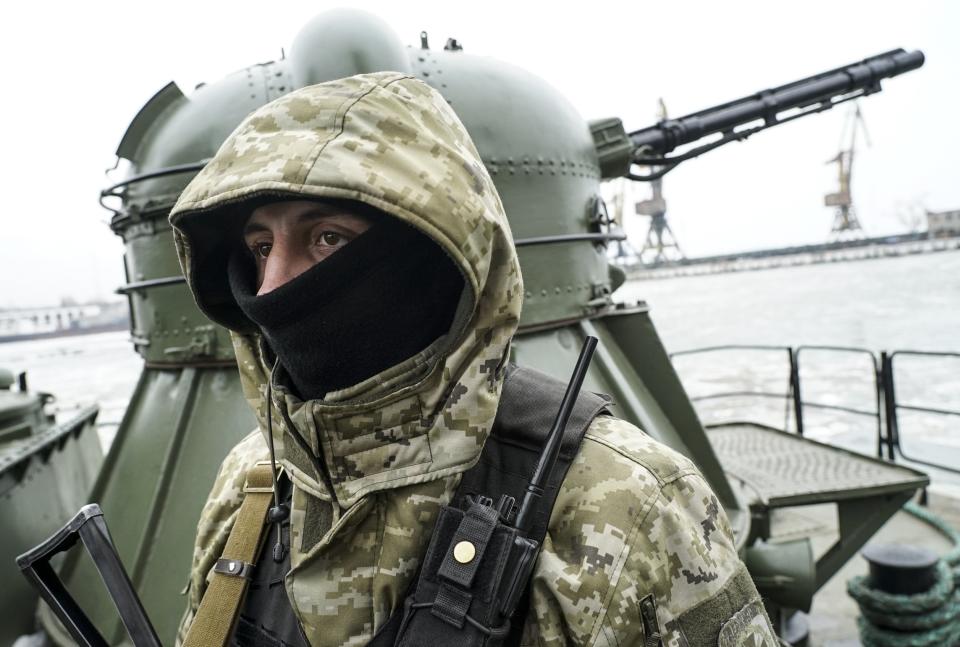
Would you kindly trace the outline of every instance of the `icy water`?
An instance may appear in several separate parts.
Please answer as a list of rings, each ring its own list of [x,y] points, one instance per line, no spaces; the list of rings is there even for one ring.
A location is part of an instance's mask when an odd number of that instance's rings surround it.
[[[912,350],[960,352],[960,251],[705,276],[631,282],[619,290],[616,297],[626,301],[642,299],[649,303],[652,317],[669,352],[719,345],[814,346],[853,347],[871,352]],[[867,453],[875,452],[877,428],[877,406],[873,359],[868,353],[807,348],[800,351],[801,392],[804,402],[856,409],[863,415],[810,406],[803,408],[806,435]],[[786,350],[735,349],[676,356],[673,361],[690,395],[695,398],[734,391],[786,394],[789,388],[789,358]],[[913,406],[960,410],[960,358],[897,355],[894,360],[897,403]],[[910,457],[960,467],[960,417],[900,410],[901,449]],[[789,402],[779,397],[747,395],[697,400],[697,408],[705,422],[748,420],[795,428]],[[933,470],[934,484],[960,495],[960,478]]]
[[[0,344],[0,366],[17,372],[26,371],[29,389],[54,394],[56,399],[52,406],[59,422],[64,422],[80,409],[97,403],[101,410],[97,420],[103,445],[108,445],[121,419],[142,367],[142,359],[133,351],[128,332],[122,331],[89,335],[6,343]]]
[[[906,349],[960,351],[960,251],[933,254],[717,275],[632,282],[619,289],[617,299],[646,300],[668,351],[729,344],[784,346],[816,345],[853,346],[874,352]],[[15,370],[27,370],[31,388],[56,394],[61,421],[86,404],[100,403],[101,438],[108,441],[132,392],[142,364],[129,343],[126,332],[0,344],[0,365]],[[730,391],[788,392],[788,365],[786,350],[736,350],[675,357],[675,364],[690,395],[696,397]],[[868,354],[804,349],[800,356],[803,399],[808,402],[842,406],[873,414],[877,407],[872,359]],[[960,410],[960,359],[898,356],[895,361],[898,399],[901,403]],[[960,418],[902,411],[900,417],[903,450],[912,457],[960,465]],[[803,412],[807,435],[869,453],[876,450],[876,418],[807,406]],[[787,401],[778,397],[741,396],[697,401],[703,421],[755,420],[780,427],[795,425]],[[960,479],[943,478],[935,472],[934,479],[960,491]]]
[[[624,300],[646,299],[664,342],[670,350],[717,344],[824,344],[862,346],[873,349],[919,348],[960,350],[960,252],[954,251],[929,254],[713,275],[630,282],[619,290],[616,296]]]

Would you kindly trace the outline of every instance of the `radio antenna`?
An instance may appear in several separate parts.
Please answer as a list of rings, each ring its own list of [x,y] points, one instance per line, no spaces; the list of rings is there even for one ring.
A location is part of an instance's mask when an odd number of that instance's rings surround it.
[[[556,417],[525,493],[517,515],[515,527],[523,533],[527,532],[532,521],[531,516],[537,500],[543,495],[559,454],[564,431],[579,393],[598,342],[597,337],[587,336],[585,340]]]

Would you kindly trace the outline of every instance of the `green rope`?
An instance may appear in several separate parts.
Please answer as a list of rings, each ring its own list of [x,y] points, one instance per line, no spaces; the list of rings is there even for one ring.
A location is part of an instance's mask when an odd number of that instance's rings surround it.
[[[902,506],[904,510],[932,526],[953,542],[954,548],[944,555],[942,559],[952,566],[955,570],[960,564],[960,530],[954,528],[940,517],[931,512],[927,509],[911,501]]]
[[[939,517],[912,502],[908,502],[904,507],[905,511],[932,526],[953,542],[953,548],[940,559],[936,567],[936,582],[928,591],[912,595],[894,595],[872,588],[869,576],[856,576],[846,583],[848,592],[858,603],[861,613],[858,623],[862,644],[867,647],[947,647],[960,644],[960,533]]]
[[[960,605],[956,604],[960,597],[960,589],[954,591],[949,604],[945,604],[938,608],[927,612],[911,613],[900,610],[888,613],[878,612],[866,605],[861,605],[861,612],[865,619],[875,626],[907,631],[912,631],[932,629],[943,625],[955,620],[960,613]],[[852,596],[859,600],[857,596]]]

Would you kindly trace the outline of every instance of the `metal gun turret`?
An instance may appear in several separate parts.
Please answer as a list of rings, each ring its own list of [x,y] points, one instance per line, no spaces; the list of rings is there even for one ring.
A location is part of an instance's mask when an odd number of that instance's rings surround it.
[[[860,61],[675,119],[666,119],[652,126],[627,133],[619,119],[613,118],[590,122],[604,178],[624,176],[632,180],[647,181],[661,177],[681,163],[733,141],[741,141],[759,131],[808,115],[828,110],[836,105],[881,91],[881,81],[920,68],[924,63],[924,54],[919,50],[908,52],[902,49],[895,49]],[[667,156],[679,147],[696,142],[716,134],[722,134],[719,139],[705,143],[677,155]],[[630,172],[633,165],[657,167],[655,171],[643,175]],[[762,119],[762,124],[750,125]]]

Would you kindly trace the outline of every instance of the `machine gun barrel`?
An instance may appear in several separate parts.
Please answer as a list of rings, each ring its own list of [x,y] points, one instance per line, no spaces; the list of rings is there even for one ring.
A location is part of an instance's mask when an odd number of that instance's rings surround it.
[[[858,62],[675,119],[668,119],[652,126],[628,134],[634,150],[634,164],[667,165],[687,159],[696,155],[682,155],[676,158],[655,157],[666,155],[678,147],[695,142],[712,134],[723,133],[724,138],[694,151],[698,154],[727,142],[744,138],[758,130],[814,112],[825,111],[838,103],[881,91],[880,81],[922,67],[925,56],[920,50],[909,52],[899,48]],[[734,133],[735,128],[761,119],[765,121],[764,125]],[[800,110],[799,113],[778,119],[779,114],[788,110]]]

